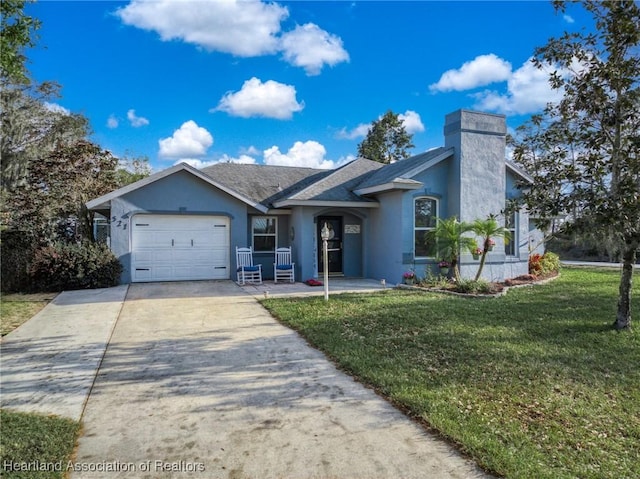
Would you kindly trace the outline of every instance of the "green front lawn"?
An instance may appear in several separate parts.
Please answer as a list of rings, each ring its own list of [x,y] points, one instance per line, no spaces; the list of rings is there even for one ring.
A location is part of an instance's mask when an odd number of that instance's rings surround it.
[[[354,377],[375,389],[451,441],[489,472],[511,478],[640,478],[640,339],[636,331],[616,332],[610,326],[615,318],[619,272],[610,270],[564,269],[561,277],[549,284],[511,290],[506,296],[495,299],[469,299],[433,293],[394,290],[373,294],[333,295],[327,305],[322,298],[270,299],[262,303],[285,324],[294,328]],[[640,305],[640,293],[637,288],[632,298],[637,309]]]
[[[0,422],[1,426],[0,443],[0,476],[9,479],[53,479],[65,477],[68,463],[71,457],[80,428],[80,424],[69,419],[33,414],[11,412],[4,410],[0,410]]]
[[[1,320],[0,327],[0,335],[3,336],[9,333],[35,315],[55,297],[56,293],[39,293],[37,294],[11,294],[2,296],[0,304],[0,316]]]
[[[0,410],[0,476],[9,479],[63,478],[80,430],[80,423],[68,419],[41,415]],[[31,318],[55,297],[56,293],[28,294],[17,294],[3,295],[0,305],[1,335],[6,335]]]

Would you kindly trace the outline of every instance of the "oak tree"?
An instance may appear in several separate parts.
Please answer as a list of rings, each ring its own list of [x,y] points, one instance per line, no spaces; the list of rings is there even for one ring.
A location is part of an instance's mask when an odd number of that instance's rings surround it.
[[[614,238],[622,254],[622,267],[616,318],[613,326],[618,329],[629,328],[631,324],[631,294],[633,269],[640,242],[640,8],[633,0],[603,1],[587,0],[579,3],[592,15],[596,27],[594,33],[577,32],[550,39],[546,45],[537,49],[533,62],[540,68],[557,67],[550,77],[551,86],[564,92],[559,103],[548,105],[543,114],[534,116],[528,124],[518,129],[514,145],[514,159],[528,170],[535,181],[524,190],[523,197],[529,209],[539,218],[548,222],[560,216],[565,218],[565,228],[580,232],[599,232],[603,237]],[[567,2],[553,1],[556,11],[564,12]]]
[[[358,146],[358,155],[371,160],[388,164],[409,157],[408,150],[414,147],[411,134],[407,133],[406,129],[398,114],[395,114],[390,110],[377,120],[373,122],[365,138]]]

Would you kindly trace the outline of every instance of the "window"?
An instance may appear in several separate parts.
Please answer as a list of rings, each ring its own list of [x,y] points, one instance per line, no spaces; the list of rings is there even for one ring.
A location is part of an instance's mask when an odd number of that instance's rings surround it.
[[[414,200],[414,257],[429,257],[429,245],[424,242],[428,233],[436,227],[437,212],[437,200],[429,197],[419,197]]]
[[[509,231],[510,235],[510,239],[508,240],[505,239],[505,254],[508,256],[515,256],[516,254],[517,237],[516,220],[516,211],[506,214],[505,219],[505,228]]]
[[[108,219],[100,215],[96,215],[94,219],[93,226],[93,230],[94,238],[96,242],[105,243],[110,246],[110,224]]]
[[[256,252],[274,252],[276,248],[277,222],[277,217],[252,217],[252,238],[253,250]]]

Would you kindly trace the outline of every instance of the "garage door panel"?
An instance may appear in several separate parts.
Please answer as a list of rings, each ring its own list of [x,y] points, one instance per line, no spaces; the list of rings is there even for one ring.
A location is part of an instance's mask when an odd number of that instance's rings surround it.
[[[164,281],[210,279],[229,279],[229,220],[223,217],[176,215],[137,215],[132,222],[132,281]]]
[[[136,232],[135,239],[133,243],[133,248],[163,248],[168,249],[172,247],[172,240],[174,240],[174,235],[167,231],[160,231],[144,230],[139,228]]]
[[[143,250],[141,251],[134,251],[132,254],[132,261],[139,265],[145,263],[152,262],[154,258],[154,250]]]
[[[147,268],[134,268],[133,272],[132,273],[132,281],[135,282],[146,282],[151,281],[151,270]]]
[[[201,249],[204,248],[210,248],[221,247],[224,243],[225,235],[214,235],[212,230],[209,234],[202,232],[194,232],[189,239],[193,241],[193,247]]]

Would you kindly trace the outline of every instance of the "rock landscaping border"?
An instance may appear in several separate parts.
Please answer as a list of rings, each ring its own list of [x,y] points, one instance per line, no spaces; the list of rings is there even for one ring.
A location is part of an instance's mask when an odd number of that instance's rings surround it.
[[[555,275],[517,284],[504,284],[510,281],[514,281],[516,278],[500,283],[494,283],[501,287],[501,290],[493,293],[466,293],[444,288],[431,287],[427,287],[415,285],[397,284],[395,289],[415,290],[429,292],[434,292],[446,294],[454,296],[481,299],[488,299],[501,297],[507,294],[510,289],[529,287],[546,284],[553,281],[561,276],[560,273]]]

